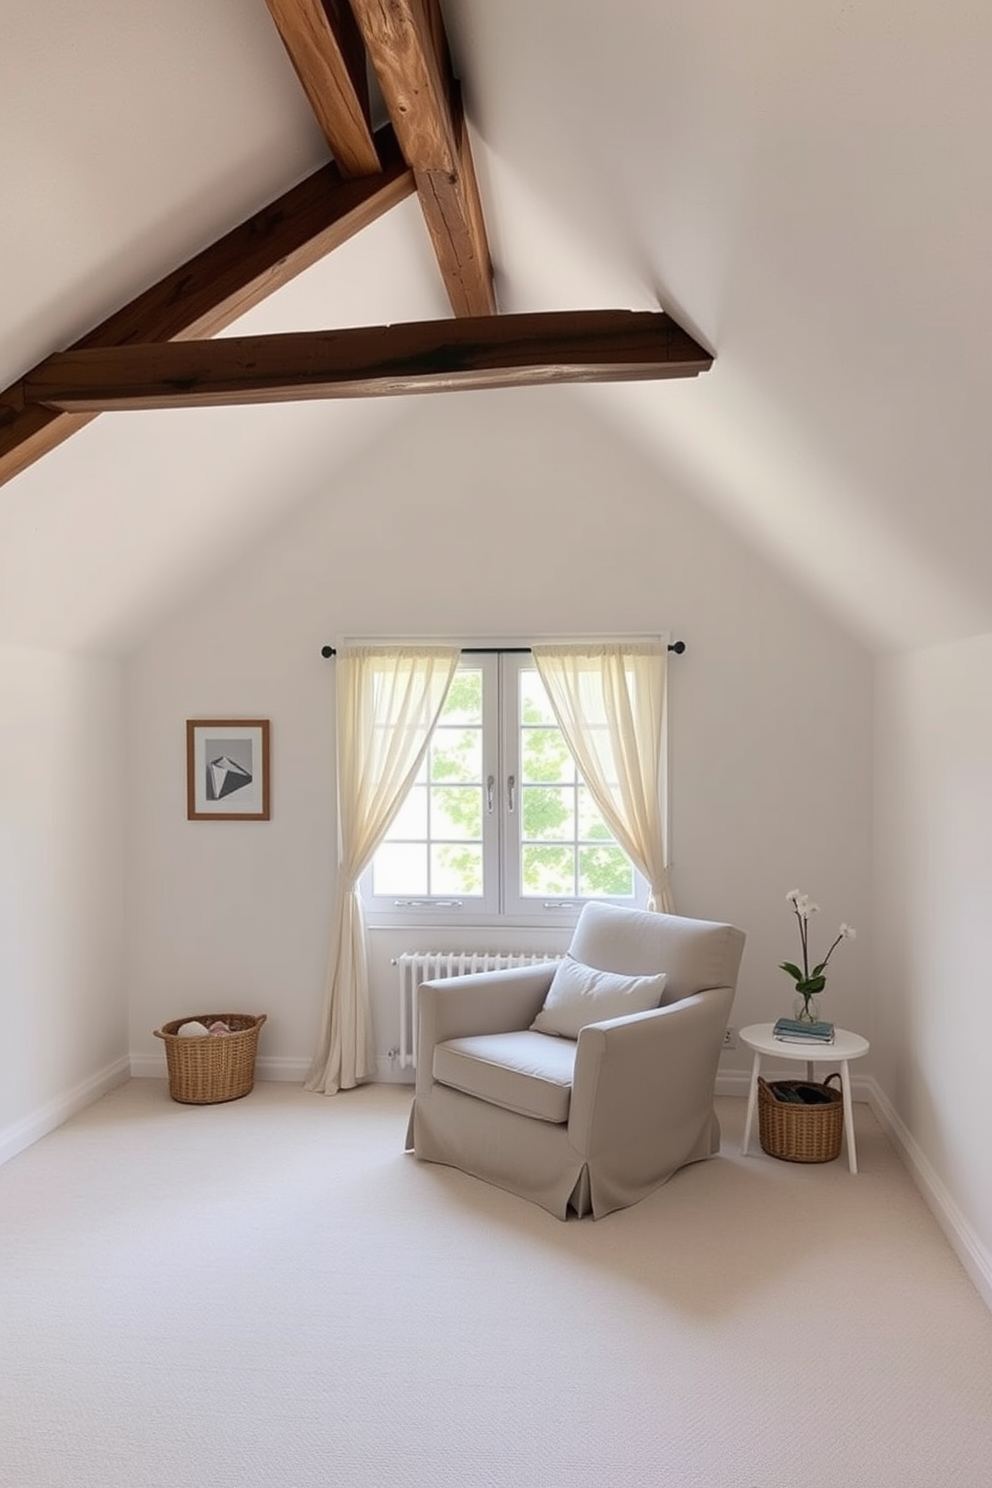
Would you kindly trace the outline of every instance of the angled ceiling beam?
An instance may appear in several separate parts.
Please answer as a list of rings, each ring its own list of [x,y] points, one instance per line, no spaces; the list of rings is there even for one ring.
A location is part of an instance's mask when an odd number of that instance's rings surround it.
[[[451,306],[457,316],[486,316],[497,312],[491,261],[473,161],[457,83],[453,77],[438,0],[350,0],[402,151],[415,175],[420,202]]]
[[[24,393],[31,400],[71,412],[249,404],[321,398],[370,396],[573,382],[643,380],[694,376],[710,367],[714,358],[663,312],[577,311],[467,318],[369,328],[76,350],[52,356],[25,380]]]
[[[368,80],[364,44],[346,0],[265,0],[304,91],[343,177],[351,178],[378,173],[381,165],[371,127]]]
[[[213,335],[415,191],[413,176],[400,157],[391,128],[376,134],[377,151],[383,163],[380,175],[346,182],[335,164],[326,165],[132,301],[75,344],[73,349],[124,346],[145,341],[169,341]],[[24,395],[23,377],[0,393],[0,485],[80,429],[89,419],[39,407]]]

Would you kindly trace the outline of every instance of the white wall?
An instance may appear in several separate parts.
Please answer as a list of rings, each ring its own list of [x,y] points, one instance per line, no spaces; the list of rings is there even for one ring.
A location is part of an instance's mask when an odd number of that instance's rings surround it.
[[[0,936],[0,1001],[4,1031],[0,1043],[0,1157],[7,1157],[51,1128],[127,1072],[127,1026],[123,974],[123,753],[120,664],[0,645]]]
[[[864,938],[838,958],[828,1008],[839,1022],[866,1027],[873,671],[868,656],[706,511],[606,430],[567,389],[406,399],[389,433],[329,489],[315,488],[286,522],[132,658],[127,669],[129,785],[128,984],[135,1069],[160,1072],[163,1057],[152,1031],[167,1019],[200,1010],[266,1010],[270,1016],[259,1047],[262,1072],[298,1075],[313,1053],[321,1003],[335,852],[332,745],[334,663],[320,659],[320,646],[342,635],[520,636],[671,629],[689,648],[671,664],[674,887],[681,912],[734,920],[750,934],[735,1022],[774,1017],[790,1006],[789,983],[776,964],[798,950],[784,895],[798,885],[821,902],[824,935],[843,918],[864,928]],[[272,821],[261,823],[189,823],[185,820],[183,735],[187,717],[225,715],[272,719]],[[386,941],[374,947],[376,1047],[381,1056],[396,1041],[398,1020]]]
[[[876,891],[876,1020],[882,1036],[875,1071],[912,1165],[963,1256],[992,1301],[992,1188],[988,1176],[992,1134],[986,1030],[992,987],[989,929],[992,881],[992,635],[888,659],[878,666],[877,698]]]

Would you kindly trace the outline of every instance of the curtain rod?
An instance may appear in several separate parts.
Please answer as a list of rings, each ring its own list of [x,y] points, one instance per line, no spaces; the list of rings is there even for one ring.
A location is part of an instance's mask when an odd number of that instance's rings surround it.
[[[496,654],[530,654],[531,647],[499,647],[489,648],[467,647],[461,649],[462,653],[471,655]],[[686,643],[680,639],[667,646],[668,651],[680,655],[686,651]],[[321,649],[322,658],[328,659],[333,657],[337,654],[335,648],[329,645],[324,645]]]

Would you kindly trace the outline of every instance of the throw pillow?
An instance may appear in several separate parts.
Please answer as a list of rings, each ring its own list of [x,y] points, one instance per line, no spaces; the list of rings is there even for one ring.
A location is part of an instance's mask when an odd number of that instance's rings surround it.
[[[566,955],[559,963],[541,1011],[531,1026],[531,1030],[577,1040],[580,1029],[588,1024],[632,1013],[650,1010],[659,1007],[666,981],[666,973],[647,976],[630,976],[597,970]]]

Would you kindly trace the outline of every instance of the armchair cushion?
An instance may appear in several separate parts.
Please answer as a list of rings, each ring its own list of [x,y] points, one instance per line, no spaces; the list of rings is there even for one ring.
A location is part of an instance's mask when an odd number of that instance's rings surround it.
[[[654,1009],[660,1005],[666,982],[666,973],[634,976],[596,969],[567,954],[558,964],[543,1006],[531,1026],[532,1031],[577,1040],[580,1029],[591,1023]]]
[[[577,1046],[574,1042],[525,1031],[453,1038],[437,1045],[434,1050],[433,1078],[442,1084],[502,1108],[543,1121],[562,1124],[568,1120],[571,1091]]]

